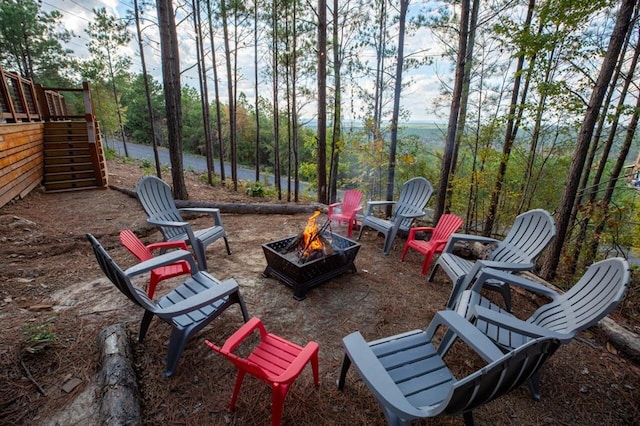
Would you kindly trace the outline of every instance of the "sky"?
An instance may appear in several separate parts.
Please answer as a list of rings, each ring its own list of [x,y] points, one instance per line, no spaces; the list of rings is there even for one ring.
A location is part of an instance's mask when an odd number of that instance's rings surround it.
[[[74,51],[75,55],[81,58],[89,58],[86,46],[90,40],[85,30],[94,17],[91,9],[105,7],[108,13],[124,19],[128,10],[133,10],[133,0],[42,0],[42,7],[44,11],[58,10],[63,16],[63,25],[76,35],[66,47]],[[446,110],[435,115],[432,111],[435,99],[439,96],[442,75],[450,74],[450,65],[437,63],[405,74],[405,79],[410,78],[415,82],[403,91],[400,104],[411,113],[410,122],[440,123],[446,121]],[[197,77],[195,43],[187,38],[184,31],[179,30],[181,67],[184,71],[181,84],[199,88]],[[147,69],[158,81],[162,81],[160,61],[160,48],[157,28],[151,26],[146,29],[142,25],[146,43],[145,54]],[[253,49],[248,49],[247,54],[239,56],[239,68],[244,77],[239,83],[238,89],[246,95],[249,103],[253,104],[255,98],[253,56]],[[405,44],[405,53],[421,50],[430,45],[430,54],[438,57],[437,44],[433,42],[428,34],[423,33],[407,40]],[[135,34],[132,34],[132,40],[129,46],[122,49],[124,53],[132,58],[132,72],[141,72],[141,68]],[[353,120],[364,105],[354,104],[353,111],[348,107],[351,103],[344,99],[345,103],[343,114],[345,120]],[[314,106],[310,104],[308,112],[303,111],[303,117],[312,117]],[[149,11],[147,18],[155,20],[155,9]],[[210,99],[213,99],[213,84],[209,84]],[[190,29],[190,23],[184,22],[185,29]],[[222,102],[226,103],[225,94],[221,93]]]

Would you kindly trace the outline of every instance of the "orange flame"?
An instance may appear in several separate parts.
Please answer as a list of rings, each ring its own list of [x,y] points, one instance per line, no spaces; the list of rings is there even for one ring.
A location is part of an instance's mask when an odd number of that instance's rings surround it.
[[[320,211],[316,211],[308,220],[306,225],[303,231],[303,236],[302,247],[306,248],[303,255],[308,255],[308,254],[318,250],[323,250],[323,244],[320,238],[314,238],[314,237],[318,231],[318,228],[316,224],[316,217],[320,215]]]

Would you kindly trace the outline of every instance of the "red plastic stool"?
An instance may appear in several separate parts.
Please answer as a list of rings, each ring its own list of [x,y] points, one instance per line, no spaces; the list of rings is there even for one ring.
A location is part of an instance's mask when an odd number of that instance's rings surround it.
[[[272,388],[272,425],[280,425],[284,404],[285,397],[289,387],[301,373],[307,363],[311,362],[315,385],[319,386],[318,359],[319,345],[315,342],[309,342],[304,348],[267,332],[259,318],[252,318],[231,336],[226,341],[223,346],[219,347],[207,340],[204,341],[210,348],[226,357],[236,366],[238,373],[230,405],[229,412],[234,409],[242,382],[246,372],[269,384]],[[260,342],[246,359],[231,352],[257,329],[260,333]]]

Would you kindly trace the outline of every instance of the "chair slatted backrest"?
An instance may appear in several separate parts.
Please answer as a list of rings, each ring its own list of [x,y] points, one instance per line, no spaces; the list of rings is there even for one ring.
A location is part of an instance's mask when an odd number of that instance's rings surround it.
[[[345,216],[350,216],[352,212],[353,212],[360,206],[363,195],[360,191],[353,189],[345,191],[344,198],[342,205],[342,214]]]
[[[452,233],[458,230],[463,223],[463,220],[459,217],[453,214],[443,214],[438,221],[432,235],[431,239],[438,241],[448,240]]]
[[[180,222],[184,221],[180,214],[173,198],[170,186],[165,182],[154,176],[149,175],[142,178],[138,183],[136,187],[137,196],[149,218],[163,221]],[[175,227],[161,227],[160,228],[165,240],[170,240],[178,236],[182,235],[186,232],[183,228]]]
[[[393,213],[394,218],[399,214],[408,212],[412,213],[416,211],[423,210],[431,197],[433,190],[432,185],[423,177],[415,177],[405,182],[402,187],[400,195],[396,203]],[[413,218],[404,218],[399,228],[407,232],[414,220]]]
[[[592,326],[612,311],[620,302],[624,296],[630,279],[629,265],[623,258],[609,258],[591,265],[582,277],[568,292],[561,295],[555,300],[539,308],[528,321],[535,324],[554,331],[575,334]]]
[[[468,412],[501,396],[520,386],[536,373],[545,361],[553,354],[560,344],[557,340],[547,337],[534,339],[506,354],[501,358],[493,362],[455,383],[444,414],[457,415]]]
[[[100,268],[107,277],[123,294],[133,302],[145,309],[153,312],[157,306],[149,299],[145,291],[133,285],[122,269],[115,262],[96,238],[90,234],[86,234],[91,245]]]
[[[545,248],[556,234],[556,228],[555,223],[552,217],[547,211],[540,209],[534,209],[517,216],[515,221],[504,240],[499,243],[497,248],[491,253],[490,260],[513,263],[523,263],[532,262]]]
[[[119,236],[120,242],[140,261],[150,260],[153,256],[153,254],[144,244],[132,231],[127,229],[122,231]]]

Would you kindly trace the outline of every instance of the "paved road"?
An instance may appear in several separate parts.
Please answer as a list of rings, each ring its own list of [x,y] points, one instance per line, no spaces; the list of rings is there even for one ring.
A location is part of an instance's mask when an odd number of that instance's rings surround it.
[[[138,159],[147,159],[154,164],[154,156],[152,147],[148,145],[144,145],[127,142],[127,150],[130,157]],[[202,172],[207,172],[206,157],[195,155],[185,153],[183,156],[183,166],[184,170],[190,170]],[[255,170],[246,168],[238,167],[237,171],[239,180],[250,182],[255,182]],[[108,140],[106,144],[108,148],[114,149],[120,155],[124,156],[124,149],[122,141]],[[167,148],[159,147],[158,152],[159,158],[162,165],[170,166],[169,152]],[[269,186],[274,186],[274,175],[261,172],[260,176],[263,183],[267,182]],[[231,168],[229,163],[225,163],[225,177],[231,179]],[[281,188],[285,194],[287,190],[287,178],[281,178]],[[219,175],[219,160],[214,159],[214,169]],[[304,191],[308,186],[305,182],[300,182],[300,192]]]

